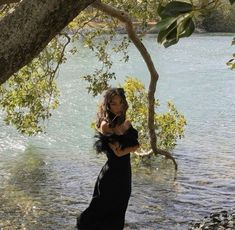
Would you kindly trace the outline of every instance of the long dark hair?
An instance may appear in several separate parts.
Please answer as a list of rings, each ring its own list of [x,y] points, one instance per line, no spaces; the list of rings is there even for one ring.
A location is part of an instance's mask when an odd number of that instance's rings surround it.
[[[110,88],[105,92],[103,100],[98,109],[97,115],[96,126],[99,129],[102,121],[106,121],[109,125],[110,128],[112,128],[123,123],[125,121],[126,117],[126,112],[128,108],[128,105],[123,88]],[[114,96],[118,96],[121,98],[121,102],[123,106],[122,114],[118,116],[117,116],[110,111],[110,104]]]

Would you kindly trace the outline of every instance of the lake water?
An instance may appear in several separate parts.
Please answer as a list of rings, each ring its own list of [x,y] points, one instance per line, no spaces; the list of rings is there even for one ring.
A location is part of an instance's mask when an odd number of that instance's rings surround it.
[[[155,230],[182,230],[187,229],[190,221],[200,219],[211,212],[223,209],[229,210],[235,207],[235,76],[235,72],[228,69],[225,63],[232,57],[235,48],[231,46],[233,35],[215,34],[196,35],[182,40],[177,45],[166,49],[157,44],[155,35],[148,35],[143,41],[150,51],[160,76],[156,95],[160,100],[162,105],[161,110],[165,110],[167,101],[172,100],[179,111],[183,113],[187,120],[185,138],[179,141],[177,146],[173,153],[178,163],[179,168],[176,182],[173,180],[174,170],[172,163],[163,161],[151,169],[141,168],[133,168],[133,185],[132,194],[126,215],[126,229]],[[34,137],[25,137],[17,133],[14,128],[5,126],[1,118],[0,126],[0,229],[46,229],[74,229],[76,217],[80,211],[86,208],[91,198],[96,177],[105,161],[105,157],[96,155],[92,147],[94,133],[90,126],[95,117],[98,99],[87,94],[85,82],[81,79],[81,75],[91,73],[99,65],[93,53],[77,44],[80,50],[79,54],[68,58],[68,62],[62,66],[59,74],[58,81],[61,91],[61,104],[58,110],[53,112],[53,116],[47,123],[47,134]],[[149,80],[149,75],[145,65],[138,52],[134,47],[130,45],[129,49],[130,59],[128,63],[119,62],[120,56],[116,54],[112,56],[114,63],[113,69],[116,73],[118,80],[115,84],[122,81],[126,75],[138,77],[147,87]]]

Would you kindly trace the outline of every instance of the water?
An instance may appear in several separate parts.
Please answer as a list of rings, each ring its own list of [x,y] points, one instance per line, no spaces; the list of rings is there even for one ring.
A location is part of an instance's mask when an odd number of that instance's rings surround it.
[[[161,110],[166,110],[166,101],[172,100],[178,109],[186,116],[188,124],[186,128],[185,138],[179,141],[177,146],[173,153],[179,165],[177,180],[173,181],[174,170],[171,162],[163,161],[154,168],[150,169],[140,168],[133,168],[133,184],[132,195],[126,216],[126,229],[165,230],[163,229],[182,230],[187,229],[190,221],[199,219],[213,211],[234,208],[235,204],[235,158],[234,154],[235,144],[235,72],[228,69],[225,63],[230,59],[234,50],[230,45],[233,35],[207,35],[195,35],[190,38],[181,40],[177,45],[166,49],[158,45],[154,36],[150,35],[143,41],[150,51],[160,75],[156,95],[160,100],[162,105]],[[47,134],[29,138],[23,136],[17,133],[14,128],[6,126],[0,121],[0,222],[0,229],[74,229],[76,217],[80,211],[87,207],[91,197],[96,177],[105,161],[105,156],[96,156],[92,148],[93,134],[90,124],[95,117],[98,98],[92,98],[86,91],[86,83],[80,79],[81,75],[90,73],[99,65],[91,52],[86,49],[80,49],[80,53],[76,56],[69,58],[68,62],[61,68],[58,80],[61,90],[61,105],[48,122]],[[129,49],[130,55],[130,61],[126,64],[119,62],[120,56],[115,54],[112,57],[114,61],[113,70],[121,83],[126,75],[139,77],[146,86],[149,81],[149,76],[145,66],[138,52],[132,45]]]

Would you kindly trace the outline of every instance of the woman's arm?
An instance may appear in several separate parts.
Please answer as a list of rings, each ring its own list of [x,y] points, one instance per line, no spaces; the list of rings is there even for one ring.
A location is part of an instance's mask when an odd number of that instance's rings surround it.
[[[113,133],[112,129],[108,126],[110,125],[105,121],[102,121],[99,129],[97,130],[104,135],[109,135]]]
[[[131,152],[132,152],[136,151],[139,147],[139,145],[131,146],[132,147],[127,147],[123,149],[121,149],[118,144],[119,143],[115,143],[113,144],[109,143],[110,148],[112,149],[116,156],[120,157],[128,154]]]

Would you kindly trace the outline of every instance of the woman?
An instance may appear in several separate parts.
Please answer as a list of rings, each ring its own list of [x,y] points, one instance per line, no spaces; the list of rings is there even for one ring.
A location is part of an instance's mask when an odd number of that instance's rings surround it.
[[[131,192],[131,175],[130,152],[133,152],[138,149],[139,145],[137,132],[131,125],[130,121],[126,120],[126,112],[128,108],[128,105],[123,88],[112,88],[107,90],[104,96],[103,101],[99,108],[97,115],[97,120],[96,124],[98,132],[96,136],[97,139],[94,145],[98,153],[102,152],[106,153],[108,159],[100,172],[96,182],[92,199],[89,206],[77,219],[77,228],[83,230],[122,230],[124,227],[125,215]]]

